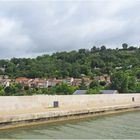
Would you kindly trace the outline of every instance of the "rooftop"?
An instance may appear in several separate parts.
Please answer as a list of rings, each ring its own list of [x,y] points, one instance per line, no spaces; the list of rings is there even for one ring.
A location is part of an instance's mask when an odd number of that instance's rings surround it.
[[[88,90],[77,90],[72,94],[75,95],[85,95],[87,91]]]

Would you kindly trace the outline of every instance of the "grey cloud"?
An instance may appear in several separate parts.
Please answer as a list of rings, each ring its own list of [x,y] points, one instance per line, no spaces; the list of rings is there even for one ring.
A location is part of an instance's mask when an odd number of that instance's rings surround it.
[[[139,45],[139,39],[138,37],[140,33],[139,25],[140,19],[139,12],[140,0],[129,1],[131,0],[120,0],[116,1],[112,0],[102,0],[98,1],[96,0],[94,1],[54,1],[23,1],[19,2],[13,1],[1,1],[0,4],[0,50],[1,48],[0,55],[1,58],[21,57],[30,57],[45,53],[50,53],[58,51],[62,51],[78,49],[83,47],[86,48],[90,48],[94,45],[100,46],[101,45],[106,45],[109,47],[120,47],[122,42],[127,42],[133,45]]]

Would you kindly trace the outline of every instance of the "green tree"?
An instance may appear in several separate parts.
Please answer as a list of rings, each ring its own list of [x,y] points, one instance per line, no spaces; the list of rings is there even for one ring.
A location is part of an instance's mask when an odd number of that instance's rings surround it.
[[[111,77],[111,88],[115,90],[119,90],[118,91],[123,93],[128,92],[128,79],[129,79],[127,74],[123,72],[118,72],[114,73]]]
[[[67,95],[72,94],[75,90],[76,89],[72,87],[67,85],[68,84],[63,83],[61,84],[56,86],[55,88],[55,92],[59,94],[63,94]]]
[[[128,46],[128,44],[127,43],[123,43],[122,46],[124,50],[127,50]]]
[[[136,85],[135,91],[138,93],[140,93],[140,82],[137,82]]]
[[[101,46],[101,51],[102,51],[106,50],[106,46],[102,45],[104,46]]]
[[[125,72],[117,72],[113,74],[111,78],[111,88],[114,89],[118,90],[118,91],[123,93],[128,92],[135,92],[136,84],[136,80],[134,76],[129,73]]]
[[[99,82],[95,80],[91,82],[89,86],[91,88],[99,87]]]
[[[29,86],[24,86],[24,90],[28,91],[29,90]]]
[[[81,85],[80,83],[79,89],[82,90],[86,90],[87,88],[86,83],[85,85],[85,81],[82,77]]]
[[[98,83],[102,86],[105,86],[106,85],[106,81],[101,81]]]
[[[0,90],[0,96],[4,96],[5,94],[4,89],[2,90]]]
[[[136,92],[136,80],[134,76],[129,76],[129,77],[128,81],[129,79],[128,83],[128,90],[131,94],[131,92]]]
[[[136,73],[137,80],[138,79],[140,79],[140,71],[139,69]]]
[[[3,96],[5,94],[3,86],[0,85],[0,96]]]

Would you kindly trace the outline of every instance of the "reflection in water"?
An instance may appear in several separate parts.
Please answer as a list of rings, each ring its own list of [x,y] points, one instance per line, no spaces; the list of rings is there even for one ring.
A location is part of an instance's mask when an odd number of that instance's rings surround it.
[[[112,138],[121,138],[130,139],[128,138],[134,139],[139,138],[140,140],[140,112],[128,112],[130,113],[125,113],[116,115],[94,118],[86,120],[75,121],[69,122],[61,123],[54,125],[44,125],[36,126],[28,128],[24,128],[8,130],[0,132],[0,138],[15,139],[23,139],[21,138],[28,139],[55,139],[64,139],[62,138],[69,139],[80,139],[84,138],[85,139],[90,138],[94,139],[101,138],[107,138],[105,139]]]

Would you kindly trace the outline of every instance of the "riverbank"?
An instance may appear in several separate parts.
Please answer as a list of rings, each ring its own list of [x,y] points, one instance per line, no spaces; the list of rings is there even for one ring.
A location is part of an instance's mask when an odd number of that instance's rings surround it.
[[[14,112],[14,115],[1,115],[0,120],[0,130],[8,129],[13,128],[29,126],[33,125],[53,123],[63,121],[78,119],[90,117],[92,117],[106,115],[118,113],[130,111],[140,110],[140,104],[134,104],[136,105],[131,105],[115,106],[111,106],[99,108],[94,108],[78,109],[53,109],[55,110],[51,109],[43,112],[41,110],[37,112],[31,113],[32,112],[28,113],[21,114],[18,112]]]
[[[37,124],[33,126],[24,127],[11,129],[0,131],[0,139],[51,139],[140,139],[140,135],[139,131],[140,125],[139,121],[140,119],[140,111],[138,110],[136,111],[132,111],[114,114],[101,116],[84,118],[74,120],[70,120],[61,122],[57,122],[48,124]]]
[[[77,119],[87,117],[91,117],[101,115],[105,115],[109,114],[122,112],[135,110],[139,110],[140,108],[140,94],[119,94],[115,95],[85,95],[79,96],[75,95],[62,96],[31,96],[24,98],[26,97],[6,97],[7,99],[3,98],[5,97],[0,97],[0,100],[5,99],[9,105],[11,103],[11,106],[6,106],[6,101],[4,106],[9,108],[1,108],[1,105],[0,108],[0,130],[5,129],[17,127],[21,127],[25,126],[34,125],[42,123],[50,123],[67,120],[73,119]],[[53,101],[57,101],[59,106],[56,108],[53,107]],[[13,102],[8,102],[10,98],[16,99],[18,99]],[[69,96],[69,102],[66,102],[68,98],[68,96]],[[26,106],[29,105],[29,102],[31,106],[27,107]],[[24,109],[24,105],[26,105],[25,107]],[[10,107],[12,107],[11,109],[10,111]]]

